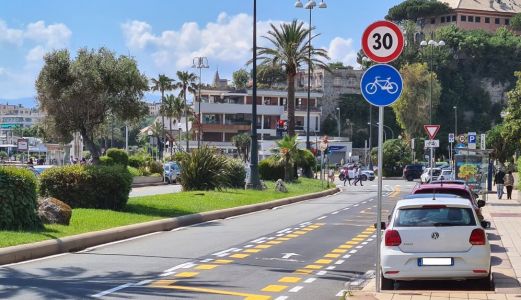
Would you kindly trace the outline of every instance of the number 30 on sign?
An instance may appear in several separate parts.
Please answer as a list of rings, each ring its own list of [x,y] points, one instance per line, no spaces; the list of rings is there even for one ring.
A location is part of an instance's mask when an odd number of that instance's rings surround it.
[[[400,28],[394,23],[387,21],[377,21],[366,28],[362,37],[362,47],[364,52],[368,58],[375,62],[382,63],[387,63],[396,59],[401,53],[404,47],[404,37]]]

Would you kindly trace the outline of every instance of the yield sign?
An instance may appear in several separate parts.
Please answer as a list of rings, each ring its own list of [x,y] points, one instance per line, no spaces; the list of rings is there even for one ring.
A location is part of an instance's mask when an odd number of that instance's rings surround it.
[[[424,125],[424,128],[428,135],[430,140],[433,140],[436,135],[438,132],[440,128],[440,125]]]

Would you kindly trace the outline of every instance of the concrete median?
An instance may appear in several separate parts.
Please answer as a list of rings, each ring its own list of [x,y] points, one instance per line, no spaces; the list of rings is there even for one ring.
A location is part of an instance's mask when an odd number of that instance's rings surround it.
[[[9,264],[43,257],[62,253],[79,251],[86,248],[130,238],[150,233],[162,231],[168,231],[176,228],[214,220],[223,219],[234,216],[260,211],[307,200],[318,198],[333,194],[339,192],[340,188],[334,188],[320,192],[281,199],[262,203],[194,214],[148,222],[118,227],[100,231],[92,232],[29,244],[8,247],[0,249],[0,265]]]

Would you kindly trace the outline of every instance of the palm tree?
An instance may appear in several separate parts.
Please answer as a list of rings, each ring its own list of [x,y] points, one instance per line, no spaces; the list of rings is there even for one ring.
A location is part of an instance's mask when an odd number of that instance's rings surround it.
[[[279,28],[270,23],[271,29],[264,38],[271,42],[273,48],[265,47],[259,47],[259,54],[258,59],[262,61],[260,65],[275,66],[282,67],[285,71],[287,79],[288,91],[287,101],[288,121],[288,133],[291,137],[295,135],[295,78],[300,67],[305,64],[312,66],[317,65],[329,71],[328,67],[320,58],[329,59],[326,49],[316,49],[309,46],[307,38],[310,32],[309,28],[304,27],[304,23],[293,19],[292,23],[281,24]],[[308,57],[308,51],[311,51],[311,61]],[[312,40],[319,35],[314,35]]]
[[[284,165],[284,173],[285,181],[288,182],[292,181],[293,177],[292,171],[293,169],[293,165],[299,154],[298,143],[296,134],[295,136],[286,135],[280,140],[276,141],[277,148],[273,149],[273,151],[277,160]]]
[[[153,85],[152,86],[152,91],[160,91],[161,93],[161,105],[163,105],[164,101],[164,95],[165,91],[169,91],[175,89],[174,81],[175,80],[170,78],[163,74],[159,74],[158,79],[152,78],[151,80]],[[165,137],[164,127],[165,120],[165,116],[161,113],[162,119],[162,123],[163,131],[161,135],[164,143]]]
[[[175,84],[175,88],[180,90],[179,96],[183,98],[184,102],[184,106],[185,112],[184,112],[186,127],[186,132],[188,135],[188,106],[186,101],[187,93],[195,93],[196,89],[197,89],[197,85],[196,81],[197,77],[194,73],[190,73],[185,71],[177,71],[178,82]],[[189,152],[189,140],[187,137],[186,144],[186,151]]]

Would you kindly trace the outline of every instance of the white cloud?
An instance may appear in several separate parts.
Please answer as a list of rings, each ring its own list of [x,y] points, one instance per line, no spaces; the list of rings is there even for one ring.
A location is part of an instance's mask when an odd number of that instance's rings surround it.
[[[24,33],[25,38],[38,43],[44,44],[48,48],[61,48],[67,46],[72,33],[69,28],[65,25],[61,23],[53,24],[46,26],[44,21],[37,21],[37,22],[28,24],[25,32]]]
[[[23,31],[19,29],[15,29],[9,28],[3,20],[0,20],[0,43],[14,44],[15,45],[19,46],[22,44],[23,38]]]
[[[340,61],[345,65],[356,66],[358,65],[356,61],[357,53],[353,45],[353,39],[345,39],[340,37],[336,37],[329,43],[328,52],[332,62]]]
[[[157,34],[152,31],[152,26],[145,22],[136,20],[124,23],[121,27],[128,47],[134,50],[150,51],[156,67],[161,68],[186,68],[192,66],[192,58],[196,56],[205,56],[215,61],[243,65],[250,59],[252,40],[252,17],[243,13],[231,16],[221,12],[215,22],[209,22],[203,28],[194,22],[184,23],[179,30],[167,30]],[[258,22],[258,36],[264,35],[269,29],[269,23],[281,23],[281,21]],[[259,37],[258,41],[262,46],[263,39]]]
[[[31,49],[26,56],[26,61],[29,63],[36,62],[40,62],[47,51],[44,47],[39,45]]]

